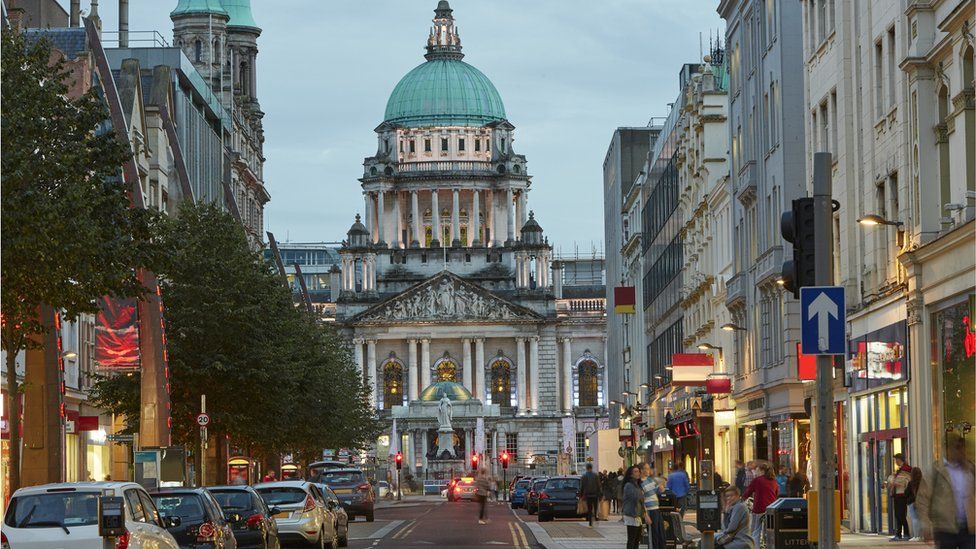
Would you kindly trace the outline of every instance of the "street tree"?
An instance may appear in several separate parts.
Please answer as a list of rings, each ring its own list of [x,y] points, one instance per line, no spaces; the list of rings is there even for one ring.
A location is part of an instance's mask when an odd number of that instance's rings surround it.
[[[135,297],[144,291],[135,272],[152,265],[154,255],[151,240],[154,214],[130,208],[130,195],[120,176],[122,163],[129,153],[128,144],[118,142],[113,132],[100,131],[109,116],[95,89],[73,98],[69,92],[73,77],[65,64],[44,39],[28,45],[19,30],[2,26],[3,105],[0,132],[4,148],[0,163],[0,199],[3,208],[0,218],[2,323],[0,341],[6,354],[10,448],[10,492],[20,486],[20,392],[15,373],[17,354],[36,344],[44,329],[38,311],[43,303],[70,319],[81,313],[97,311],[96,299],[102,296]]]

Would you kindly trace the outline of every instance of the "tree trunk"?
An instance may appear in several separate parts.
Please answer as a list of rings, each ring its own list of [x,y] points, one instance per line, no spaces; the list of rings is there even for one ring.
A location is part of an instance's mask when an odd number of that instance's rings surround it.
[[[21,438],[20,434],[21,418],[19,387],[17,381],[16,364],[17,350],[8,347],[6,357],[7,385],[8,419],[9,443],[8,448],[9,456],[9,476],[7,498],[20,487]]]

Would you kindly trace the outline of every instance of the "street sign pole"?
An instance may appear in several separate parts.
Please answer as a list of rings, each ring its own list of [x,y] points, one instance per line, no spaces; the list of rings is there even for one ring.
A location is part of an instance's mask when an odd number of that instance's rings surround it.
[[[834,531],[834,477],[836,468],[833,429],[834,416],[833,399],[833,356],[819,354],[816,358],[816,432],[817,438],[816,455],[817,473],[815,488],[818,493],[818,548],[835,548]],[[815,277],[817,286],[833,286],[833,233],[832,196],[832,157],[830,153],[819,152],[814,154],[813,169],[814,183],[813,193],[815,214],[814,223],[816,267]]]
[[[207,445],[207,429],[206,425],[200,425],[200,465],[199,486],[201,487],[205,486],[206,461],[207,459],[206,453]],[[200,411],[201,415],[206,414],[206,398],[205,394],[201,394],[201,400]]]

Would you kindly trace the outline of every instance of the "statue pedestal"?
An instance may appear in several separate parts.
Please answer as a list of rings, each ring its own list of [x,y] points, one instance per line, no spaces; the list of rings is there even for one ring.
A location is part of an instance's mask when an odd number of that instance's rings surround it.
[[[453,428],[447,427],[442,427],[438,429],[437,449],[436,457],[440,458],[443,454],[446,450],[451,458],[456,458],[454,451],[454,432]]]

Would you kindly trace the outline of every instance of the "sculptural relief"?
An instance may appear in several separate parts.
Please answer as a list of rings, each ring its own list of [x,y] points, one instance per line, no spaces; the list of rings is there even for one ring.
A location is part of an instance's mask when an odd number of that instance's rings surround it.
[[[411,295],[398,297],[381,309],[361,318],[366,321],[398,320],[396,321],[466,319],[507,320],[511,319],[530,318],[527,314],[512,308],[501,299],[483,295],[453,279],[446,278],[438,283],[428,285],[419,289]]]

